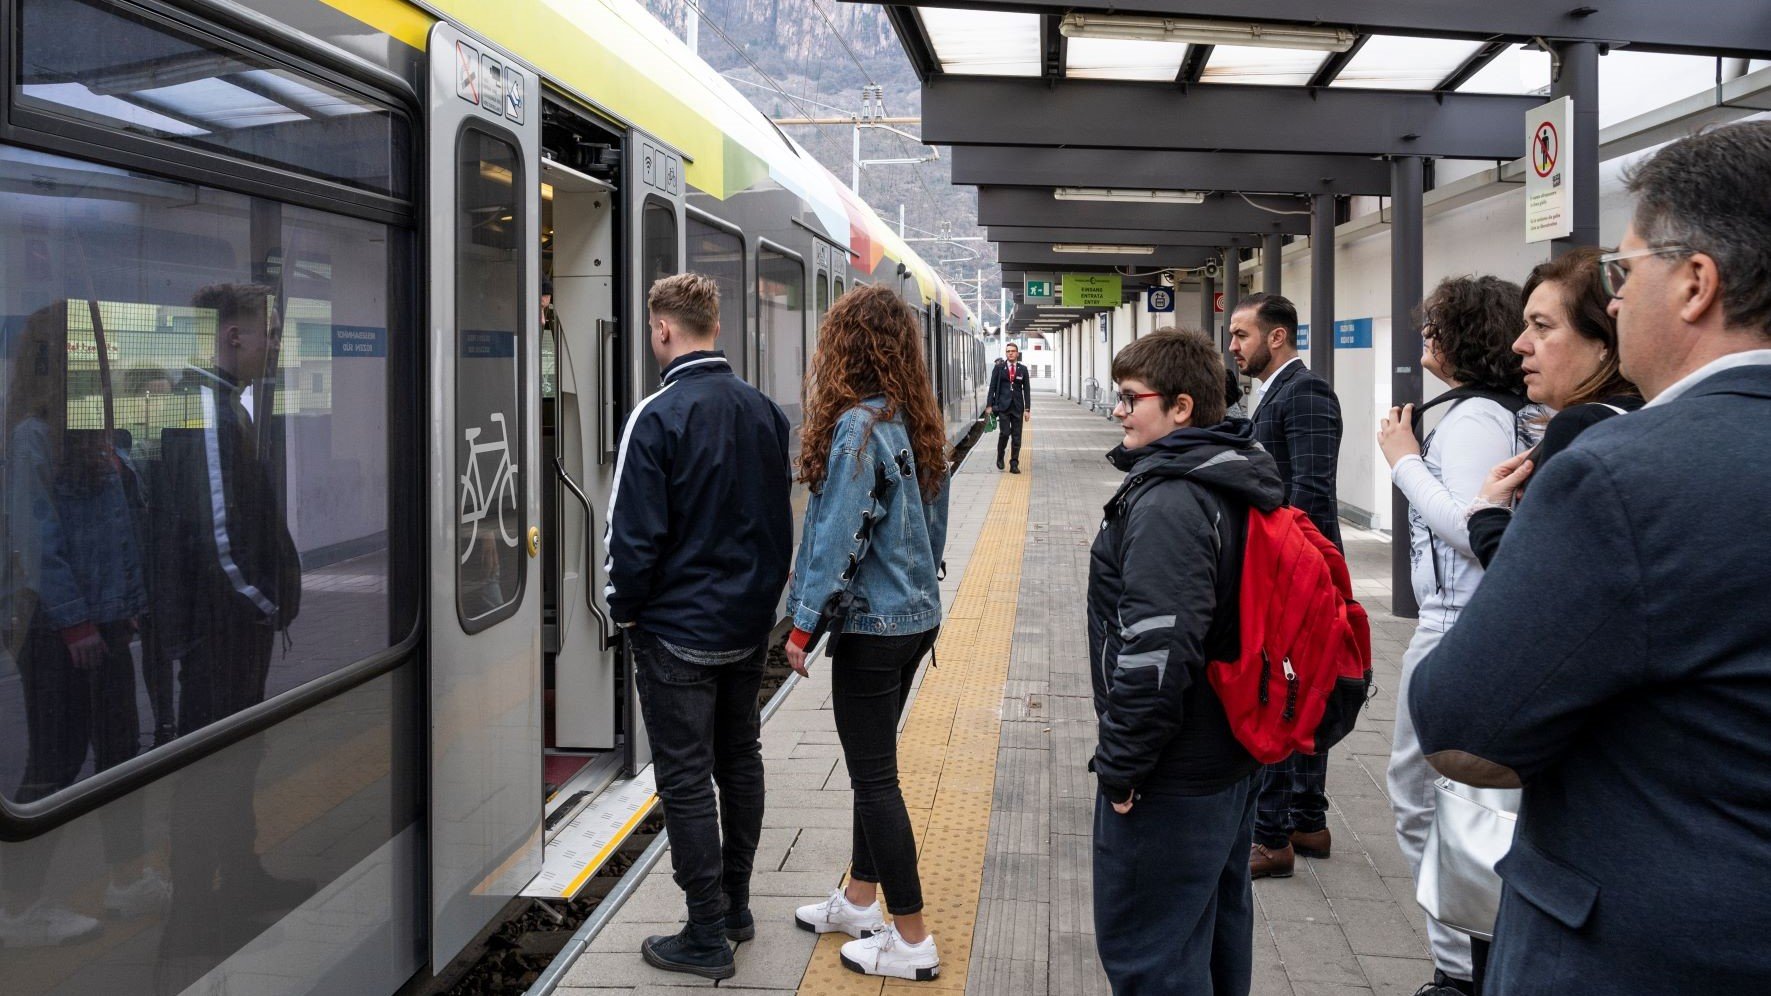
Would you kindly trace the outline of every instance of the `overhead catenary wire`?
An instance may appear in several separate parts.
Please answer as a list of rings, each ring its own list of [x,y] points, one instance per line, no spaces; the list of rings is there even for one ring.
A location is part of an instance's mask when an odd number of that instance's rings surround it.
[[[731,49],[753,69],[778,93],[794,104],[801,114],[807,117],[813,116],[809,110],[776,81],[729,36],[721,25],[709,18],[695,0],[682,0],[686,5],[695,11],[702,21],[709,25]]]
[[[818,0],[812,0],[811,5],[819,14],[862,75],[869,86],[879,86],[840,31],[825,12]]]

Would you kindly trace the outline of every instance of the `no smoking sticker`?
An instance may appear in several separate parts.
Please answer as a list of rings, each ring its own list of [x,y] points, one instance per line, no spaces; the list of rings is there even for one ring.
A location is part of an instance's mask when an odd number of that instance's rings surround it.
[[[480,55],[477,49],[458,40],[456,44],[457,66],[457,95],[475,105],[480,104]]]

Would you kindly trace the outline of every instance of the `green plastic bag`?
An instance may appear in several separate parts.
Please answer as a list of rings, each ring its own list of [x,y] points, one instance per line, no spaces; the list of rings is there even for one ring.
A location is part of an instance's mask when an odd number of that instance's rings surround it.
[[[992,412],[987,415],[985,429],[985,433],[993,433],[998,431],[998,423],[997,416]]]

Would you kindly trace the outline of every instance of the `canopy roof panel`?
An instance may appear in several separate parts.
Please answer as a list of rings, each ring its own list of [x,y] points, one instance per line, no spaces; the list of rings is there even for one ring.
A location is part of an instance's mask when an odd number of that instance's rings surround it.
[[[939,67],[946,73],[973,75],[1011,76],[1039,76],[1041,72],[1040,36],[1040,16],[1032,14],[933,7],[923,7],[918,13]]]
[[[1484,46],[1483,42],[1388,35],[1374,35],[1369,37],[1334,80],[1332,86],[1388,89],[1435,90],[1468,59]]]

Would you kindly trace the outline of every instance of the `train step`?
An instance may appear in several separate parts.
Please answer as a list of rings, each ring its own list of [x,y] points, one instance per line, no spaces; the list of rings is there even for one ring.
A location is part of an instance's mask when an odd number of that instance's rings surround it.
[[[587,801],[545,842],[543,869],[521,892],[526,897],[572,900],[658,804],[653,769],[649,765],[633,777],[617,779]],[[568,784],[555,797],[568,800],[583,790]]]

